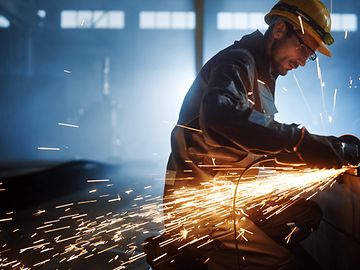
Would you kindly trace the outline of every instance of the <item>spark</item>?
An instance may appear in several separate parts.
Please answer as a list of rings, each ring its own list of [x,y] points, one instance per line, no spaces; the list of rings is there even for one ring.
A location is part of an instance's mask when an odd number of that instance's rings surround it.
[[[122,258],[117,261],[120,265],[113,269],[121,269],[130,264],[145,257],[144,252],[137,253],[141,246],[136,243],[138,235],[145,235],[157,228],[159,234],[165,237],[159,246],[164,247],[174,244],[180,250],[186,246],[193,245],[198,248],[204,247],[215,240],[205,230],[210,227],[227,226],[232,223],[232,205],[234,198],[235,183],[231,180],[237,177],[236,171],[223,178],[201,183],[200,187],[190,187],[177,189],[163,201],[162,196],[150,197],[136,196],[137,203],[125,211],[119,212],[107,211],[92,218],[88,217],[88,213],[81,212],[65,216],[61,216],[57,219],[46,221],[36,230],[45,229],[44,231],[38,231],[38,235],[61,231],[58,236],[47,234],[49,239],[45,238],[35,241],[33,246],[20,249],[20,253],[25,251],[42,253],[42,261],[38,265],[47,263],[49,259],[56,257],[59,263],[69,261],[87,259],[107,252],[114,249],[124,249],[126,258]],[[253,233],[241,227],[243,218],[253,209],[260,209],[265,218],[269,218],[280,213],[288,208],[300,198],[312,198],[320,191],[332,185],[338,175],[345,172],[348,168],[325,170],[286,168],[282,169],[273,167],[267,168],[268,172],[255,177],[243,177],[239,183],[239,188],[236,197],[236,214],[239,228],[237,236],[245,241]],[[73,206],[74,202],[55,206],[58,212],[64,213],[63,208]],[[159,261],[168,255],[164,253],[155,259]],[[280,202],[275,206],[270,206],[268,202]],[[59,221],[59,226],[55,229],[52,225]],[[134,191],[130,189],[125,193],[129,194]],[[97,202],[93,200],[83,202]],[[45,213],[51,213],[48,209]],[[115,258],[111,263],[115,263]]]
[[[0,219],[0,222],[10,221],[13,219],[11,218],[3,218],[5,219]]]
[[[85,257],[83,258],[87,259],[94,256],[94,254],[91,254]]]
[[[117,198],[111,199],[107,201],[109,202],[120,201],[121,199],[120,195],[118,194],[117,193]]]
[[[79,218],[87,216],[89,214],[84,213],[86,214],[78,215],[71,217],[73,219],[79,219]]]
[[[336,87],[335,89],[333,99],[333,106],[332,115],[335,116],[335,111],[336,103],[337,93],[338,89]]]
[[[198,132],[202,132],[202,130],[190,127],[178,124],[175,126],[190,130]]]
[[[303,23],[302,19],[300,15],[298,15],[299,22],[300,22],[301,29],[303,36],[305,34],[304,30]]]
[[[319,58],[316,58],[316,62],[317,68],[318,78],[320,83],[321,93],[322,101],[322,105],[325,119],[326,117],[327,119],[328,114],[327,112],[325,100],[325,96],[324,89],[325,83],[323,82],[321,69],[320,66]]]
[[[46,242],[48,243],[43,243],[41,244],[28,247],[21,249],[20,249],[19,253],[22,253],[28,250],[33,249],[40,249],[44,247],[45,247],[45,246],[50,244],[50,242]]]
[[[163,254],[154,259],[153,258],[153,262],[155,262],[164,257],[168,254],[166,253]]]
[[[247,100],[253,105],[255,105],[255,102],[254,102],[250,99]]]
[[[287,88],[283,87],[282,89],[286,92],[288,92]]]
[[[6,266],[11,265],[17,263],[17,260],[16,260],[3,264],[0,265],[1,266]]]
[[[51,260],[49,259],[47,259],[43,261],[35,264],[34,263],[33,267],[38,266],[45,264]]]
[[[55,151],[60,151],[61,149],[62,148],[54,147],[37,147],[38,150],[42,150]]]
[[[64,73],[71,74],[71,71],[64,69]]]
[[[73,203],[67,203],[69,204],[60,205],[55,207],[55,208],[59,209],[57,208],[62,208],[70,206],[73,206],[75,204]]]
[[[295,74],[293,74],[294,79],[297,85],[302,97],[305,104],[307,108],[310,115],[312,116],[313,114],[310,106],[305,95],[304,94],[303,89],[301,87]]]
[[[48,224],[55,223],[60,221],[60,219],[55,219],[57,220],[53,220],[45,221],[44,224]]]
[[[254,233],[243,228],[240,228],[240,232],[237,237],[237,239],[241,237],[247,242],[248,242],[248,240],[245,236],[245,233],[253,234]]]
[[[344,39],[347,39],[348,34],[348,30],[345,30],[344,37]]]
[[[92,183],[103,182],[108,182],[111,180],[109,179],[91,179],[87,180],[88,183]]]
[[[73,214],[69,215],[61,216],[59,218],[60,220],[63,219],[76,217],[79,215],[77,214]]]
[[[257,81],[261,84],[266,85],[266,83],[261,80],[257,79]]]
[[[79,128],[79,126],[77,125],[70,124],[59,122],[58,125],[61,126],[70,127],[75,128]]]
[[[316,192],[314,193],[307,198],[305,199],[308,200],[309,200],[317,194],[319,192]]]
[[[34,241],[33,244],[37,244],[41,242],[45,241],[45,239],[39,239],[41,240]]]
[[[82,237],[78,235],[77,235],[75,236],[74,236],[62,239],[58,240],[60,239],[55,239],[56,243],[59,243],[68,241],[74,239],[79,239]]]
[[[188,232],[185,228],[181,230],[180,233],[183,238],[186,239],[188,234]]]
[[[287,245],[290,241],[290,239],[293,233],[299,230],[298,227],[295,226],[291,231],[290,234],[285,237],[286,243]]]
[[[61,230],[65,230],[70,228],[70,226],[63,226],[65,227],[61,227],[49,230],[45,230],[44,233],[48,233]]]
[[[39,216],[44,213],[45,213],[45,210],[41,209],[38,209],[38,211],[32,215],[37,216]]]
[[[119,246],[120,245],[115,245],[113,246],[112,246],[106,249],[99,251],[98,254],[100,254],[115,248]]]
[[[80,205],[81,204],[97,203],[96,202],[98,201],[96,200],[89,200],[85,201],[80,201],[76,203]]]

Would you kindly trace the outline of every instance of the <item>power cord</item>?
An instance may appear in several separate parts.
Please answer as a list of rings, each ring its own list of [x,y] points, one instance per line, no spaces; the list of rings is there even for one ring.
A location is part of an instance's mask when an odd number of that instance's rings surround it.
[[[240,251],[238,245],[237,237],[236,222],[236,196],[239,184],[244,174],[255,165],[266,161],[273,161],[276,159],[273,157],[269,156],[265,156],[255,160],[247,166],[245,168],[240,174],[238,180],[237,178],[233,199],[233,210],[232,208],[233,216],[233,223],[234,237],[236,252],[237,258],[238,270],[242,269],[241,268],[240,257]]]

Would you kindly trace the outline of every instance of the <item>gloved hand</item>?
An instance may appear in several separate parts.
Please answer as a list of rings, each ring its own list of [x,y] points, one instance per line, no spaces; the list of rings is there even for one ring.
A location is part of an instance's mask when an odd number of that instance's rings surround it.
[[[302,139],[301,140],[296,148],[296,151],[301,159],[308,165],[312,167],[321,168],[339,168],[345,165],[355,165],[359,164],[360,160],[359,155],[359,146],[355,144],[350,144],[343,142],[341,138],[339,138],[332,136],[323,136],[311,134],[305,129],[303,129]]]

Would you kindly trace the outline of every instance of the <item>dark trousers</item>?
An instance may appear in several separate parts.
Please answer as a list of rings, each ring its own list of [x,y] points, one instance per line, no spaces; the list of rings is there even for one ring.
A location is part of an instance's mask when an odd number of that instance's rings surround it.
[[[244,235],[248,241],[241,238],[238,241],[238,251],[236,249],[233,231],[225,227],[213,232],[212,238],[217,239],[218,246],[209,247],[209,250],[204,252],[204,255],[209,257],[209,270],[239,270],[238,259],[235,257],[240,257],[240,269],[247,270],[284,269],[305,269],[309,270],[314,269],[321,269],[319,265],[310,257],[300,245],[300,242],[309,236],[319,225],[322,215],[321,209],[315,202],[301,199],[284,211],[267,219],[257,211],[251,214],[249,218],[238,226],[245,228],[253,233]],[[289,241],[286,238],[291,234]]]
[[[238,229],[243,228],[250,232],[244,234],[246,240],[240,237],[238,240],[238,249],[236,249],[232,224],[231,223],[218,227],[210,232],[210,236],[214,241],[199,250],[190,247],[186,248],[186,254],[193,254],[196,259],[200,258],[200,266],[203,261],[207,261],[207,270],[238,270],[239,266],[237,262],[240,261],[240,269],[245,270],[265,270],[272,269],[285,270],[305,269],[309,270],[322,268],[310,257],[300,245],[300,242],[307,238],[319,225],[322,216],[322,212],[319,206],[314,202],[310,200],[300,199],[285,210],[275,215],[268,219],[262,215],[262,209],[252,209],[249,218],[239,220]],[[159,269],[200,269],[197,265],[195,268],[188,268],[190,267],[186,258],[176,260],[181,266],[177,268],[175,263]],[[169,194],[167,189],[165,189],[165,194]],[[290,239],[286,238],[291,234]]]
[[[264,232],[272,239],[279,244],[287,248],[291,248],[293,246],[298,244],[310,235],[313,231],[317,229],[320,223],[322,216],[322,212],[319,206],[314,202],[310,200],[301,199],[287,209],[277,214],[268,219],[265,218],[259,213],[250,214],[250,219]],[[290,234],[293,229],[295,231],[291,236],[289,241],[284,239]]]

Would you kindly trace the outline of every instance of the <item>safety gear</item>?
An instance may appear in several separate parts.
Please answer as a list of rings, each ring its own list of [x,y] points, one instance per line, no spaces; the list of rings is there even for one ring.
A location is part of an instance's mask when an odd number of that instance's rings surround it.
[[[184,185],[196,185],[200,182],[214,178],[219,172],[218,168],[225,165],[238,168],[246,166],[253,161],[246,163],[242,163],[250,154],[267,154],[278,153],[282,151],[291,151],[298,140],[299,130],[296,125],[286,125],[274,121],[274,115],[277,111],[274,101],[275,79],[271,74],[270,61],[267,51],[265,36],[258,31],[256,31],[220,52],[206,63],[195,80],[185,98],[181,109],[178,124],[172,131],[171,140],[172,151],[167,168],[168,172],[166,182],[170,189],[180,187]]]
[[[358,145],[344,142],[344,138],[340,138],[332,136],[322,136],[311,134],[305,129],[303,129],[302,137],[298,147],[297,147],[296,151],[301,159],[308,165],[312,167],[323,168],[339,168],[345,165],[358,165],[360,162],[359,152],[358,149],[359,149]]]
[[[329,49],[326,45],[331,45],[334,41],[334,39],[330,33],[331,27],[331,20],[330,13],[326,6],[320,0],[280,0],[264,18],[267,24],[271,24],[271,23],[275,17],[283,17],[290,21],[299,27],[303,27],[304,31],[314,38],[317,42],[319,46],[318,51],[323,54],[330,57],[331,53]]]
[[[298,148],[296,150],[302,160],[308,165],[312,167],[323,168],[340,168],[343,164],[343,160],[341,155],[339,151],[335,148],[335,144],[340,142],[340,140],[333,136],[322,136],[311,134],[304,128],[303,131],[303,136]]]

